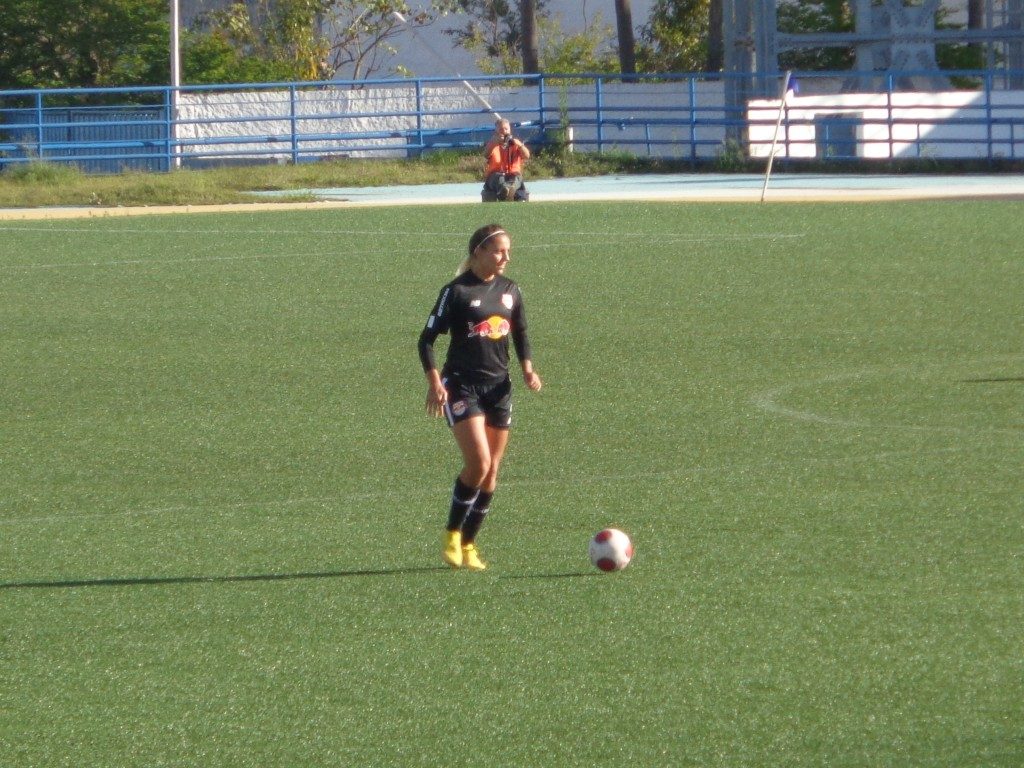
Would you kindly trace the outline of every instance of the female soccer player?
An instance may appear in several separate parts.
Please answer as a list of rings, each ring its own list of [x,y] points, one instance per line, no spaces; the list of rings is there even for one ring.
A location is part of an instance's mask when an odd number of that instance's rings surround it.
[[[487,514],[496,486],[499,467],[507,446],[511,421],[511,391],[508,342],[510,335],[522,368],[525,385],[532,391],[539,391],[543,385],[533,366],[521,293],[517,285],[503,274],[510,260],[510,237],[501,226],[494,224],[479,228],[470,238],[467,258],[461,264],[455,279],[442,289],[418,342],[419,355],[428,383],[426,409],[431,416],[445,415],[463,457],[463,467],[454,484],[442,558],[453,568],[465,567],[477,571],[487,568],[475,545],[476,537]],[[443,370],[438,371],[433,348],[437,336],[447,332],[451,337]]]

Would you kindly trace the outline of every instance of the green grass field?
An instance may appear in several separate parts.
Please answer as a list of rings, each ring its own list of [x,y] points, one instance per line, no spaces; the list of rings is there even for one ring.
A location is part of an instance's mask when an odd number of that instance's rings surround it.
[[[1024,764],[1024,325],[1019,202],[832,204],[535,204],[0,223],[0,764],[3,768],[415,766],[1019,766]],[[458,456],[444,425],[427,418],[415,340],[441,285],[450,278],[472,229],[497,215],[514,236],[510,275],[524,288],[542,393],[516,392],[516,428],[481,546],[492,567],[481,575],[442,569],[439,543]],[[638,553],[626,572],[602,575],[585,560],[588,536],[607,524],[630,531]]]

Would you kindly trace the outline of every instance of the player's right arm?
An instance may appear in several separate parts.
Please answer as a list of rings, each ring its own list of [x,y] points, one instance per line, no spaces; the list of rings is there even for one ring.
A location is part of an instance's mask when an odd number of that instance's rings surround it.
[[[447,391],[443,385],[437,365],[433,347],[437,337],[449,329],[449,300],[453,289],[450,285],[442,289],[434,308],[419,338],[418,345],[419,357],[427,379],[426,411],[429,415],[440,416],[448,398]]]
[[[426,371],[427,380],[428,384],[425,405],[427,414],[434,417],[441,416],[448,399],[448,394],[441,380],[439,372],[435,368]]]

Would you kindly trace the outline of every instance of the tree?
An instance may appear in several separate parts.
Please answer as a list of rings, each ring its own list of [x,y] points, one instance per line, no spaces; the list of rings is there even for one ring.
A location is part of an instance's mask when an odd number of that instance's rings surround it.
[[[821,32],[853,32],[855,27],[855,20],[848,0],[818,0],[811,2],[804,0],[789,0],[778,5],[778,27],[780,31],[790,33]],[[829,47],[818,49],[801,49],[786,51],[779,55],[779,66],[784,69],[816,71],[845,70],[852,68],[855,56],[852,48]]]
[[[619,73],[619,60],[612,46],[614,36],[612,28],[604,23],[601,14],[597,13],[584,29],[572,34],[564,34],[559,18],[549,17],[542,18],[539,23],[540,57],[542,71],[550,73]]]
[[[167,0],[4,0],[0,6],[0,88],[33,88],[153,85],[166,83],[169,78],[169,18]]]
[[[615,0],[615,5],[617,25],[617,33],[620,71],[625,74],[632,74],[636,72],[635,38],[632,19],[631,0]]]
[[[477,56],[476,62],[481,71],[489,74],[519,72],[522,61],[520,51],[520,28],[518,7],[507,0],[460,0],[459,9],[466,20],[465,26],[445,32],[453,37],[456,45],[464,48]],[[543,6],[537,6],[538,15],[543,16]]]
[[[490,74],[520,74],[525,71],[522,34],[521,3],[507,0],[460,0],[459,8],[467,22],[462,28],[446,31],[455,39],[456,44],[476,55],[476,64],[482,72]],[[537,32],[537,71],[556,73],[597,72],[618,72],[618,63],[611,45],[613,33],[598,13],[584,30],[571,34],[565,33],[559,20],[548,13],[543,0],[536,0],[535,24]]]
[[[702,71],[708,59],[710,0],[656,0],[652,7],[649,22],[642,28],[641,37],[643,44],[638,55],[638,62],[644,72],[687,72]]]
[[[724,0],[710,0],[709,7],[709,25],[707,55],[705,70],[709,72],[721,72],[724,67],[724,42],[723,38],[724,32]]]
[[[520,0],[521,32],[521,44],[523,64],[523,72],[532,74],[540,72],[539,51],[539,42],[536,18],[537,5],[536,0]]]
[[[457,8],[457,0],[427,0],[414,10],[403,0],[372,0],[368,2],[357,0],[327,0],[331,8],[325,16],[331,42],[328,65],[333,78],[346,71],[351,79],[360,79],[380,70],[385,57],[396,52],[391,41],[403,32],[403,26],[394,15],[396,11],[404,15],[409,26],[420,28],[431,25]]]
[[[983,43],[968,43],[947,42],[935,44],[936,59],[941,69],[950,70],[960,69],[964,70],[985,68],[987,46]],[[984,0],[968,0],[967,9],[966,30],[984,30],[986,25]],[[949,20],[953,13],[949,9],[940,7],[936,15],[936,29],[963,29],[963,25]],[[956,87],[975,88],[980,85],[976,78],[964,78],[956,77],[952,81]]]
[[[319,18],[326,5],[320,0],[260,0],[251,4],[240,2],[201,15],[185,35],[183,49],[183,81],[190,84],[237,82],[257,82],[317,79],[323,74],[327,45],[319,30]]]
[[[454,0],[434,0],[430,5],[412,10],[403,0],[373,0],[369,2],[346,0],[252,0],[248,3],[237,1],[229,7],[206,14],[200,19],[200,28],[188,39],[187,82],[343,79],[361,80],[383,68],[384,58],[395,51],[390,41],[402,33],[404,24],[394,15],[400,12],[413,27],[427,26],[454,8]]]
[[[389,42],[402,32],[402,24],[393,13],[404,13],[411,26],[426,26],[456,7],[456,0],[426,0],[413,11],[405,0],[238,0],[206,15],[182,36],[183,79],[185,83],[254,82],[325,79],[345,75],[351,79],[362,79],[382,67],[386,55],[394,51]],[[0,88],[30,88],[165,85],[169,82],[169,0],[0,0]]]

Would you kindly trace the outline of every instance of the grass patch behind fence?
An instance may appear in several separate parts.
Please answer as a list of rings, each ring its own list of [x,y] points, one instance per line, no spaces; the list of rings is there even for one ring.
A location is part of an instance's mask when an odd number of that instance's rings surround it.
[[[512,276],[524,290],[543,393],[516,390],[513,440],[481,545],[493,567],[481,575],[440,568],[440,533],[457,461],[447,430],[423,414],[424,383],[413,345],[430,306],[462,255],[470,231],[496,210],[444,207],[0,223],[0,652],[0,753],[4,767],[122,766],[777,765],[1019,766],[1024,758],[1024,670],[1020,656],[1024,354],[1014,202],[941,202],[832,205],[530,204],[499,211],[513,238]],[[638,554],[626,572],[602,576],[586,562],[587,538],[605,524],[631,532]]]

